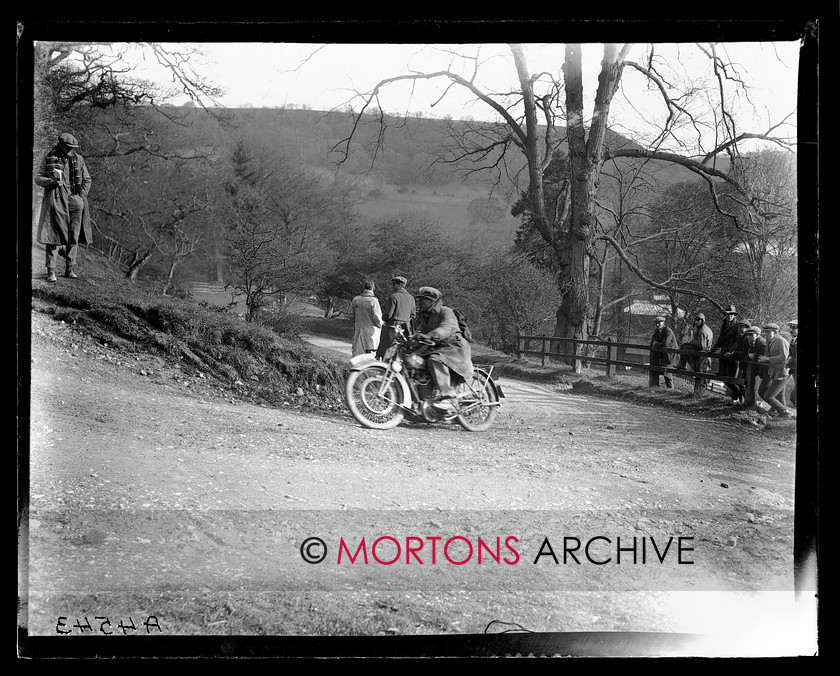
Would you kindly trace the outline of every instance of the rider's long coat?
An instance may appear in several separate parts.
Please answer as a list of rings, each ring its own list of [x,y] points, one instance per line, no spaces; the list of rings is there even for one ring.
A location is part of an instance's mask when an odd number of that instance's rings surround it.
[[[439,360],[466,380],[470,382],[473,372],[470,343],[460,333],[458,321],[452,309],[443,305],[440,299],[426,311],[419,314],[417,328],[419,332],[429,334],[436,344],[434,348],[429,352],[429,356],[438,355]]]

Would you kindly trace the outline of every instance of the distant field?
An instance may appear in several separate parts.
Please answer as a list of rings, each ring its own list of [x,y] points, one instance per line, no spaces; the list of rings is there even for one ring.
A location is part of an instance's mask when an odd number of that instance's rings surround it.
[[[496,241],[512,241],[519,223],[518,219],[508,215],[495,224],[481,221],[473,222],[473,218],[469,211],[469,205],[472,200],[486,198],[486,194],[474,190],[453,188],[452,186],[444,186],[437,190],[426,187],[412,187],[402,192],[392,185],[382,189],[375,199],[368,199],[360,205],[361,214],[370,218],[380,218],[407,211],[426,215],[432,222],[439,223],[447,233],[475,237],[491,238]]]

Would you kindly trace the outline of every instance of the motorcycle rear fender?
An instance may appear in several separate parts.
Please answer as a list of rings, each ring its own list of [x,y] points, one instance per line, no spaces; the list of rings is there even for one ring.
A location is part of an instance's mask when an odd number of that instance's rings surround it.
[[[492,388],[495,393],[500,404],[501,404],[501,400],[505,398],[505,396],[502,390],[500,385],[498,385],[492,377],[492,368],[488,371],[482,368],[476,367],[475,368],[476,371],[484,375],[487,381]]]
[[[377,369],[384,372],[388,370],[388,365],[369,354],[358,355],[351,360],[351,371],[359,371],[369,369]],[[411,391],[408,383],[402,373],[393,372],[394,380],[398,383],[403,395],[403,401],[406,405],[405,408],[410,409],[412,398]]]

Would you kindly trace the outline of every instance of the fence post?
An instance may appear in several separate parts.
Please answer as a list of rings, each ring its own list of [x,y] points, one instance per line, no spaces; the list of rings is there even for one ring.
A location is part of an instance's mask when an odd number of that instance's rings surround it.
[[[517,335],[517,359],[521,359],[521,355],[523,347],[524,339],[519,335]]]
[[[747,383],[745,401],[745,405],[754,405],[756,401],[755,384],[755,380],[752,376],[753,368],[753,363],[748,361],[746,368],[746,377]]]
[[[545,364],[546,341],[545,337],[544,336],[542,339],[541,356],[541,364],[544,368]]]
[[[607,338],[607,353],[606,376],[607,378],[611,378],[613,374],[612,357],[612,349],[613,349],[611,336]]]

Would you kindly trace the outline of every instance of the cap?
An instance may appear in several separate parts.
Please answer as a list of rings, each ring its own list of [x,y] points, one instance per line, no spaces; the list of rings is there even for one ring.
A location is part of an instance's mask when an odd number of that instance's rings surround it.
[[[656,316],[653,321],[656,323],[657,322],[665,322],[665,318],[662,316]]]
[[[733,314],[738,315],[738,313],[734,305],[730,305],[725,311],[726,314]]]
[[[74,136],[68,133],[61,133],[58,138],[59,142],[63,142],[67,146],[75,148],[79,147],[79,144]]]
[[[435,288],[427,286],[424,286],[419,289],[415,297],[422,298],[428,298],[435,301],[439,300],[442,296],[441,292]]]
[[[401,276],[394,276],[396,277],[392,277],[391,281],[394,282],[404,285],[408,284],[407,283],[407,279],[405,277]]]
[[[797,319],[793,319],[788,322],[788,326],[793,327],[797,327],[798,329],[798,321]]]
[[[778,331],[780,327],[779,326],[778,324],[774,323],[768,323],[763,325],[763,329]]]
[[[753,334],[757,336],[761,334],[761,327],[757,326],[750,326],[745,333],[749,334]]]
[[[737,325],[749,327],[751,326],[751,324],[748,320],[744,319],[742,319],[737,322]]]
[[[703,319],[701,320],[705,321],[705,317],[704,313],[699,313],[694,316],[694,320]]]

